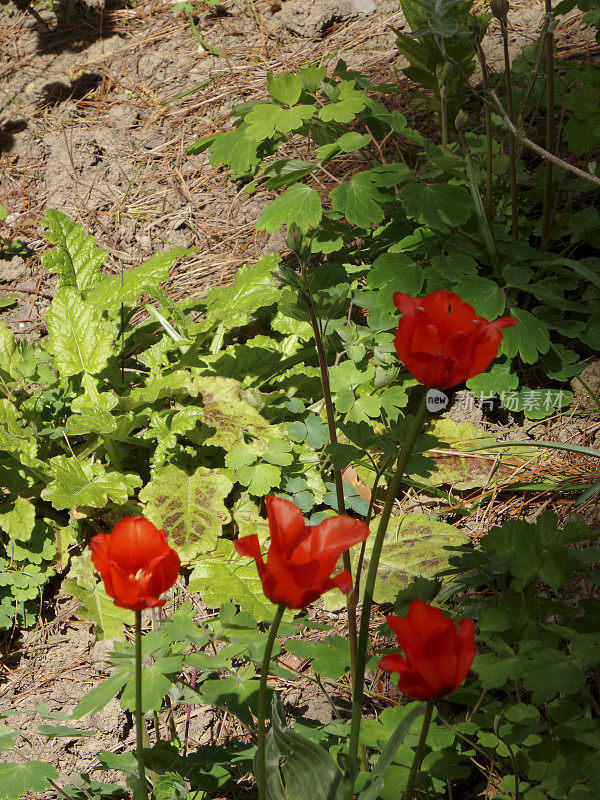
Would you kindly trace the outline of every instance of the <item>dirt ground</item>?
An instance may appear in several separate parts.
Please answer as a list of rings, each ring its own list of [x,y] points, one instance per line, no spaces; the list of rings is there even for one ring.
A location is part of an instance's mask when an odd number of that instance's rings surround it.
[[[207,154],[187,156],[184,149],[191,141],[229,127],[228,114],[234,104],[264,97],[266,72],[298,68],[310,62],[334,65],[338,58],[380,80],[401,80],[407,91],[395,101],[408,106],[411,86],[398,71],[402,66],[389,25],[405,26],[398,0],[227,0],[215,7],[192,1],[194,25],[209,47],[199,44],[184,13],[173,2],[71,2],[71,23],[63,21],[66,7],[41,11],[45,26],[23,11],[9,15],[7,6],[0,7],[0,202],[9,213],[0,226],[0,236],[25,242],[31,255],[0,260],[0,295],[16,290],[21,302],[2,317],[20,337],[36,338],[45,334],[44,311],[53,295],[53,277],[45,275],[38,259],[48,246],[40,233],[46,207],[61,210],[83,225],[110,254],[106,269],[112,272],[137,265],[152,254],[178,245],[197,247],[197,252],[173,269],[169,290],[174,299],[204,293],[209,287],[230,281],[237,268],[263,253],[283,250],[283,235],[256,234],[254,224],[268,199],[259,193],[251,197],[228,182],[223,170],[210,167]],[[19,712],[9,722],[26,733],[18,752],[56,764],[64,778],[93,767],[99,748],[121,752],[133,746],[132,723],[115,701],[84,725],[98,735],[84,740],[44,739],[37,732],[36,704],[47,703],[53,711],[69,711],[103,675],[103,660],[112,642],[95,643],[90,626],[77,620],[72,600],[60,598],[53,623],[27,635],[16,650],[6,641],[0,674],[0,713],[9,709]],[[535,39],[543,19],[543,1],[510,3],[509,24],[512,53]],[[596,58],[599,51],[590,32],[582,31],[574,13],[556,30],[560,55]],[[223,733],[223,718],[200,708],[192,723],[192,743],[215,742]],[[321,694],[307,687],[290,700],[307,706],[310,716],[325,720],[332,710]],[[490,66],[501,68],[501,45],[497,25],[493,21],[484,44]],[[578,422],[575,441],[600,446],[596,424],[586,439]]]

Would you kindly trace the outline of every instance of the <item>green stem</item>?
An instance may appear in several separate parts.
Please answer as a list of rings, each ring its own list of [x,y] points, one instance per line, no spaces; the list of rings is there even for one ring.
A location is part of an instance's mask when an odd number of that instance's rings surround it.
[[[547,107],[546,132],[546,139],[545,143],[547,152],[554,152],[554,77],[553,60],[554,38],[550,28],[546,34],[545,45],[546,79],[546,103]],[[547,246],[550,235],[552,203],[552,178],[553,166],[551,161],[545,161],[545,177],[543,207],[542,242],[542,249]],[[545,0],[545,9],[546,15],[552,14],[552,0]]]
[[[447,81],[445,78],[439,82],[441,110],[441,127],[442,149],[446,151],[448,148],[448,131],[447,108]]]
[[[430,699],[427,703],[420,736],[414,757],[405,791],[403,796],[403,800],[412,800],[415,781],[422,762],[428,733],[432,717],[434,701]]]
[[[486,149],[486,216],[490,224],[494,217],[493,203],[493,150],[492,127],[491,110],[486,103],[485,108]]]
[[[518,207],[517,192],[516,169],[516,140],[513,133],[509,131],[509,166],[511,197],[511,210],[512,230],[513,238],[518,241]],[[508,45],[508,35],[506,14],[500,21],[503,44],[507,96],[507,102],[508,116],[513,126],[515,119],[510,59]]]
[[[138,772],[140,787],[140,798],[147,798],[147,787],[143,751],[143,730],[142,695],[142,632],[141,611],[135,611],[135,695],[136,699],[135,708],[136,738],[136,752],[138,767]]]
[[[271,625],[262,663],[259,690],[257,725],[258,741],[257,764],[257,780],[259,800],[266,800],[266,775],[265,752],[265,727],[267,682],[272,651],[278,628],[285,610],[285,605],[279,605]]]
[[[319,323],[310,291],[306,274],[306,265],[302,265],[306,288],[303,295],[308,308],[311,324],[313,330],[320,368],[322,386],[325,404],[330,444],[337,444],[337,433],[335,421],[335,415],[329,379],[328,366]],[[357,593],[351,592],[346,596],[346,602],[348,622],[348,635],[351,679],[353,684],[355,679],[357,662],[357,632],[356,615],[358,598]],[[334,468],[333,473],[338,511],[341,516],[345,513],[345,503],[341,471]],[[350,555],[347,550],[342,557],[344,569],[351,573],[351,562]]]
[[[352,717],[349,750],[350,757],[356,759],[358,754],[360,728],[362,712],[362,704],[364,689],[364,675],[367,655],[369,627],[374,589],[381,552],[390,517],[408,461],[418,435],[421,430],[427,414],[426,398],[427,388],[423,386],[423,396],[411,430],[403,444],[397,463],[396,470],[388,488],[386,499],[371,553],[365,584],[357,652],[357,662],[352,703]]]

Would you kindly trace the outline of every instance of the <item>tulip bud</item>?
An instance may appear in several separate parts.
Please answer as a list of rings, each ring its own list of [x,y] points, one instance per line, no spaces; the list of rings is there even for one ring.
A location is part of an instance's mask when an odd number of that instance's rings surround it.
[[[455,120],[455,124],[456,130],[461,131],[465,130],[468,125],[468,115],[461,109],[456,116]]]
[[[490,0],[490,4],[492,15],[496,18],[500,20],[505,18],[508,12],[509,8],[509,0]]]
[[[452,72],[452,66],[449,62],[445,62],[436,67],[436,74],[438,81],[443,82],[447,80],[451,76]]]

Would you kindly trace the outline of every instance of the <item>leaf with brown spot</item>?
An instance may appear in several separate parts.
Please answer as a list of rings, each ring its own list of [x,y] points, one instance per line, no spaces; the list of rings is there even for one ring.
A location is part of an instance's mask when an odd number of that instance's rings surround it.
[[[231,515],[223,503],[233,488],[233,482],[217,469],[211,470],[201,466],[191,475],[173,465],[167,465],[155,471],[152,479],[139,494],[140,501],[145,504],[144,515],[158,527],[166,531],[171,546],[176,549],[183,561],[188,561],[200,554],[213,551],[224,525],[230,523]]]

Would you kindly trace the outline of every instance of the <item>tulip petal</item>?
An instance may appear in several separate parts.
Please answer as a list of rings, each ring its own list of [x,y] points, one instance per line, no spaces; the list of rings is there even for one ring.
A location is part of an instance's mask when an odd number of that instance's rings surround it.
[[[114,528],[110,535],[110,551],[111,559],[127,572],[135,575],[140,569],[144,569],[155,558],[165,553],[168,548],[165,532],[156,528],[151,522],[140,516],[123,518]]]
[[[285,499],[268,495],[266,499],[266,503],[271,542],[271,546],[276,548],[281,553],[290,551],[305,534],[304,520],[301,512],[293,503]]]
[[[407,294],[399,292],[395,292],[393,295],[393,302],[405,318],[413,316],[418,308],[422,307],[422,299],[420,298],[413,297]]]
[[[147,596],[157,598],[173,586],[177,580],[180,570],[181,563],[178,554],[170,548],[167,553],[154,562],[149,567],[147,580],[144,580],[145,574],[140,578],[141,592]]]
[[[400,654],[390,654],[383,657],[378,663],[378,667],[384,671],[393,672],[399,672],[405,670],[407,667],[405,659]]]
[[[318,526],[307,528],[308,534],[294,549],[289,557],[298,563],[316,560],[321,566],[320,573],[330,575],[341,554],[354,545],[365,540],[369,534],[369,528],[365,523],[344,515],[324,519]]]

